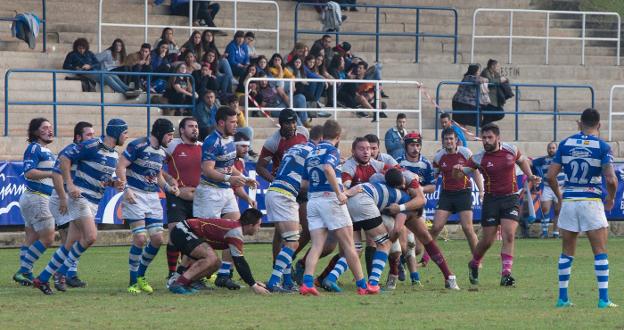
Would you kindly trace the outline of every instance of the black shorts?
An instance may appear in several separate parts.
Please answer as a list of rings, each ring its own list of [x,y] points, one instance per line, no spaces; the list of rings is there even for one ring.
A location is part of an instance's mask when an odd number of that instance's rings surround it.
[[[170,244],[173,245],[175,249],[179,251],[184,255],[191,257],[192,251],[198,246],[206,242],[205,241],[197,237],[185,223],[186,222],[180,222],[170,231]]]
[[[167,223],[176,223],[193,217],[193,201],[188,201],[178,197],[172,194],[167,193],[166,195]]]
[[[482,227],[496,226],[500,224],[500,219],[509,219],[515,221],[519,221],[519,211],[518,202],[519,196],[515,194],[503,196],[494,196],[490,194],[485,194],[482,207],[481,224]]]
[[[68,222],[62,225],[58,225],[56,226],[56,230],[61,230],[68,229],[70,224],[70,222]]]
[[[362,228],[366,231],[373,229],[383,224],[382,218],[380,217],[370,219],[356,222],[353,223],[353,231],[360,231]]]
[[[472,210],[472,193],[470,189],[464,189],[466,190],[454,191],[441,191],[438,203],[435,210],[442,210],[451,212],[452,214],[461,212],[466,211]]]

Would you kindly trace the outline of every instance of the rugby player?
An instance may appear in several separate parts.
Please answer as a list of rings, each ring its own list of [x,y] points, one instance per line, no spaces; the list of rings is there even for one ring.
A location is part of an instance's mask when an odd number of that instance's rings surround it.
[[[251,143],[249,137],[243,133],[239,131],[234,136],[234,142],[236,150],[236,156],[233,167],[237,169],[242,175],[247,176],[248,174],[246,169],[245,160],[248,155],[250,148]],[[249,207],[253,208],[257,207],[256,201],[250,197],[248,193],[245,190],[243,186],[233,186],[234,192],[237,197],[246,201]]]
[[[557,222],[561,206],[558,201],[557,197],[547,183],[546,184],[547,179],[546,175],[557,150],[557,142],[550,142],[547,146],[547,155],[532,160],[532,165],[536,173],[541,177],[544,182],[540,198],[540,204],[542,212],[541,228],[542,230],[542,238],[548,238],[551,208],[554,204],[553,230],[553,237],[555,238],[559,237],[559,232],[557,228]],[[559,173],[557,177],[561,185],[565,179],[563,173]]]
[[[594,256],[594,267],[597,280],[599,297],[598,308],[614,308],[618,306],[610,301],[608,293],[609,265],[607,251],[608,223],[604,212],[613,209],[618,182],[614,169],[612,152],[610,146],[603,140],[599,138],[600,120],[599,111],[589,108],[582,113],[580,123],[581,132],[561,141],[547,173],[548,183],[561,204],[559,223],[562,240],[562,252],[558,261],[559,295],[556,307],[567,307],[572,306],[568,296],[568,285],[571,273],[571,269],[575,253],[577,237],[580,232],[585,232],[589,240]],[[562,169],[566,176],[562,194],[556,177]],[[602,176],[605,176],[607,192],[604,203],[602,201]]]

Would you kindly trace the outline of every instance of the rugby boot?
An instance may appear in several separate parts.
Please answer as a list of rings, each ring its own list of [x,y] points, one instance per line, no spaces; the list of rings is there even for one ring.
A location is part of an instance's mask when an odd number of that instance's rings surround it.
[[[55,289],[59,291],[64,292],[66,291],[66,277],[58,273],[55,273],[53,277],[54,279],[54,285]]]
[[[154,290],[144,277],[138,277],[137,279],[137,283],[140,290],[149,294],[153,293],[154,291]]]
[[[479,267],[473,267],[472,263],[470,261],[468,265],[469,271],[469,280],[472,285],[478,285],[479,283]]]
[[[501,278],[500,286],[515,286],[515,280],[510,274],[508,275],[503,275]]]
[[[193,289],[197,291],[210,291],[214,290],[214,288],[210,286],[207,285],[207,279],[203,278],[201,279],[200,279],[191,283],[190,286]]]
[[[267,290],[272,293],[288,294],[293,293],[291,290],[286,289],[279,285],[275,285],[272,287],[267,287]]]
[[[377,294],[379,293],[381,289],[379,285],[371,285],[369,282],[367,289],[367,294]]]
[[[138,283],[134,283],[127,288],[127,292],[131,294],[140,294],[142,292],[138,285]]]
[[[172,284],[176,282],[177,279],[182,275],[178,274],[180,273],[174,272],[167,277],[166,286],[166,288],[169,289],[169,288]]]
[[[302,286],[301,284],[299,291],[301,295],[308,295],[319,296],[320,294],[318,291],[315,287],[307,287],[304,283]]]
[[[614,302],[609,301],[599,300],[598,304],[598,308],[602,309],[611,308],[617,308],[618,306],[619,305],[612,303]]]
[[[301,286],[303,282],[303,277],[305,269],[304,264],[303,266],[300,262],[296,262],[295,264],[294,271],[292,275],[293,278],[296,283]]]
[[[460,290],[459,286],[457,284],[456,277],[455,275],[451,275],[445,282],[445,288],[451,290]]]
[[[66,283],[66,285],[72,288],[82,288],[86,287],[87,283],[81,280],[78,276],[73,276],[75,277],[70,277],[65,279]]]
[[[395,290],[397,285],[398,277],[399,276],[395,275],[389,274],[388,277],[384,290],[389,291]]]
[[[323,281],[321,287],[325,290],[329,292],[334,292],[338,293],[342,292],[342,290],[338,285],[336,282],[331,281],[327,279],[326,279],[324,280]]]
[[[559,299],[555,307],[558,308],[566,308],[574,306],[569,300],[565,301]]]
[[[282,285],[283,288],[290,291],[294,293],[299,292],[299,287],[296,283],[292,283],[287,285]]]
[[[53,293],[48,282],[42,282],[37,278],[35,278],[32,283],[33,283],[33,286],[38,289],[46,295],[52,295]]]
[[[33,282],[32,273],[20,273],[18,272],[14,274],[13,279],[14,281],[23,286],[32,286]]]
[[[215,281],[215,285],[218,287],[226,288],[230,290],[237,290],[241,288],[240,285],[235,282],[227,276],[217,276],[217,278]]]
[[[196,292],[195,290],[188,288],[176,282],[173,282],[169,287],[169,291],[176,294],[184,294],[182,295],[192,294]]]

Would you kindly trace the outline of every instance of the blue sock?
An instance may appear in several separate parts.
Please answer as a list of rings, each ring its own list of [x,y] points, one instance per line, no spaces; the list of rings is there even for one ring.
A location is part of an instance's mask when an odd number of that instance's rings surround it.
[[[221,265],[217,273],[218,278],[219,277],[224,276],[229,277],[230,275],[230,271],[232,267],[232,263],[224,261],[222,261]]]
[[[345,258],[341,257],[337,262],[334,268],[326,278],[329,281],[335,283],[342,274],[348,270],[348,265]]]
[[[568,286],[571,273],[571,268],[574,258],[566,255],[562,253],[560,256],[558,263],[559,290],[559,300],[568,301]]]
[[[25,257],[29,247],[26,245],[22,245],[20,248],[20,253],[19,257],[20,261],[20,267],[18,271],[20,273],[28,273],[32,270],[29,268],[29,264],[26,262]]]
[[[292,261],[292,256],[295,252],[293,250],[285,246],[284,245],[276,258],[271,276],[267,284],[267,288],[272,288],[281,282],[282,277],[284,274],[284,269],[289,268]]]
[[[157,254],[159,250],[159,247],[155,247],[150,243],[148,243],[142,252],[142,253],[138,270],[138,277],[144,277],[147,269],[154,258]]]
[[[25,249],[24,256],[21,262],[20,273],[31,273],[32,271],[33,265],[41,256],[46,250],[46,248],[41,241],[37,240],[31,245]],[[20,254],[22,253],[20,249]]]
[[[76,260],[68,270],[67,275],[68,278],[73,278],[78,276],[77,271],[79,259],[77,260]]]
[[[599,299],[608,303],[609,299],[608,294],[608,290],[609,270],[608,257],[606,253],[595,255],[595,259],[594,266],[598,284],[599,294]]]
[[[411,272],[410,275],[411,281],[420,281],[420,277],[419,272],[415,271],[417,272]]]
[[[366,280],[364,277],[361,279],[356,281],[356,284],[358,288],[367,289],[367,285]]]
[[[373,257],[371,273],[369,276],[369,283],[374,286],[378,285],[386,263],[388,259],[388,254],[385,252],[377,250],[374,254]]]
[[[283,272],[283,286],[286,287],[292,287],[294,284],[293,279],[291,273],[292,269],[292,265],[291,263]]]
[[[63,265],[65,260],[67,257],[69,251],[63,246],[59,247],[53,255],[48,264],[39,276],[40,282],[47,283],[52,275]]]
[[[129,254],[129,267],[130,281],[130,285],[137,283],[138,271],[142,253],[142,249],[140,247],[136,246],[133,244],[130,249]]]
[[[72,246],[67,255],[64,262],[60,267],[57,272],[58,273],[65,276],[67,275],[68,270],[74,262],[80,258],[80,257],[86,250],[77,240]]]
[[[546,237],[548,237],[548,232],[550,220],[550,218],[546,216],[542,219],[541,223],[542,235]]]
[[[313,288],[314,286],[314,280],[313,275],[304,275],[303,278],[303,283],[306,287]]]

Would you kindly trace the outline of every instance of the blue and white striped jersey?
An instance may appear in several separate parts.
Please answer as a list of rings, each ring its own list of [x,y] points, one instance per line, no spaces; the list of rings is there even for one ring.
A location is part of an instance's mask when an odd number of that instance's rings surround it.
[[[420,155],[420,159],[416,162],[410,161],[405,157],[400,157],[397,161],[400,166],[410,171],[419,176],[419,183],[424,186],[432,184],[436,185],[436,179],[434,176],[434,172],[433,167],[430,161],[424,156]]]
[[[53,171],[57,173],[62,174],[62,172],[60,168],[60,157],[64,155],[65,156],[69,159],[70,158],[66,156],[74,151],[75,153],[76,147],[77,149],[79,145],[75,143],[72,143],[66,146],[59,152],[58,157],[54,165]],[[74,177],[77,166],[76,164],[72,164],[71,166],[70,173],[72,177]]]
[[[93,203],[98,204],[104,193],[106,185],[110,184],[117,165],[119,155],[116,150],[105,145],[101,139],[96,138],[85,141],[76,148],[71,150],[61,156],[68,158],[72,163],[77,165],[73,180],[75,185],[81,189],[82,196]]]
[[[309,154],[316,146],[310,142],[305,144],[297,144],[288,149],[281,160],[280,165],[276,173],[275,178],[270,185],[269,189],[274,188],[286,191],[297,197],[301,188],[301,182],[305,169],[305,161]]]
[[[226,174],[231,174],[233,165],[236,158],[236,148],[232,137],[225,137],[217,130],[207,136],[202,145],[202,161],[215,161],[215,169],[220,172]],[[230,182],[215,181],[202,174],[202,182],[222,188],[230,188]]]
[[[602,167],[607,164],[613,163],[613,158],[610,146],[598,137],[590,135],[584,135],[580,132],[565,139],[561,142],[553,159],[554,163],[561,164],[566,177],[563,192],[563,199],[571,200],[598,199],[602,199]]]
[[[144,137],[130,142],[123,154],[125,158],[129,160],[131,164],[127,169],[126,175],[128,186],[146,192],[159,192],[158,179],[166,157],[165,149],[161,147],[156,148],[152,147],[148,138]]]
[[[324,192],[334,192],[326,177],[324,170],[324,165],[328,164],[331,165],[336,173],[336,179],[341,189],[342,189],[341,169],[339,169],[340,159],[340,153],[338,149],[328,142],[323,141],[312,150],[305,161],[305,167],[304,178],[309,181],[309,193]]]
[[[360,184],[364,192],[373,198],[379,210],[382,210],[390,205],[394,203],[401,204],[408,202],[411,198],[407,192],[394,188],[392,188],[385,183],[373,183],[372,182]]]
[[[35,142],[29,144],[26,150],[25,150],[23,158],[24,174],[34,169],[47,172],[52,171],[57,157],[52,153],[50,149]],[[26,178],[26,186],[29,190],[50,196],[54,188],[53,182],[51,178],[45,178],[37,180],[30,180]]]
[[[532,170],[534,174],[540,176],[543,180],[543,184],[547,185],[546,184],[548,169],[552,162],[554,157],[545,156],[537,158],[532,160]],[[560,186],[564,185],[565,179],[565,175],[562,170],[557,176],[557,180]]]

